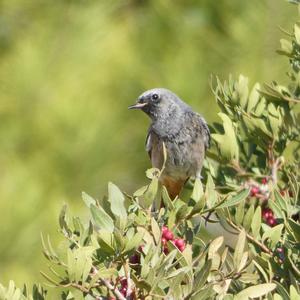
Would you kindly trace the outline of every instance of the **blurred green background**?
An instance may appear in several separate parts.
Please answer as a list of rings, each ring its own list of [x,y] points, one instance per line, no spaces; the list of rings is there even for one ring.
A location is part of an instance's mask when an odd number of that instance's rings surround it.
[[[144,147],[144,141],[149,121],[144,113],[126,110],[144,90],[155,87],[166,87],[174,91],[205,116],[209,122],[216,119],[217,110],[209,85],[211,73],[226,79],[231,72],[235,77],[242,73],[250,78],[250,82],[278,80],[284,82],[288,63],[275,53],[282,35],[277,25],[289,30],[297,16],[297,9],[283,0],[221,1],[205,0],[184,0],[180,1],[162,0],[101,0],[64,0],[1,0],[0,5],[0,141],[1,145],[0,202],[1,217],[0,236],[0,282],[6,285],[11,277],[20,285],[24,282],[43,281],[39,272],[45,262],[41,253],[40,232],[51,234],[54,241],[58,240],[57,217],[64,201],[69,204],[73,213],[82,214],[84,206],[81,200],[81,190],[97,197],[105,193],[107,182],[112,181],[126,191],[131,192],[146,182],[143,171],[150,166]]]

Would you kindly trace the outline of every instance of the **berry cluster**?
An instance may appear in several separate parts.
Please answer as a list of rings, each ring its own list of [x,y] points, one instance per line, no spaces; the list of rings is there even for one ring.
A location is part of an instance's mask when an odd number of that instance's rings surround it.
[[[268,225],[272,227],[278,224],[277,223],[277,222],[274,216],[274,215],[273,211],[269,208],[268,209],[267,207],[262,210],[262,215],[263,219]]]
[[[261,183],[262,184],[256,183],[252,183],[251,185],[250,196],[253,197],[258,197],[262,199],[264,199],[268,198],[269,194],[268,179],[266,178],[262,178]]]
[[[165,226],[163,226],[162,229],[162,240],[161,238],[164,253],[167,254],[168,254],[169,251],[167,246],[167,242],[170,241],[177,247],[179,251],[183,252],[186,246],[186,242],[183,239],[179,238],[175,238],[173,232],[170,230]]]

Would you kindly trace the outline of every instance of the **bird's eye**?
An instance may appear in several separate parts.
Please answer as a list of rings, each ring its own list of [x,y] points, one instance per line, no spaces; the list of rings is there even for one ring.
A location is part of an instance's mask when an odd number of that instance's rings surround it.
[[[157,100],[159,98],[158,93],[157,95],[156,93],[152,95],[152,99],[155,100]]]

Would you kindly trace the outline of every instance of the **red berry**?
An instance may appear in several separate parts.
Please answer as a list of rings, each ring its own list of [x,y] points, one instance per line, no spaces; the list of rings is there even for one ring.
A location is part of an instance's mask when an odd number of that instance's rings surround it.
[[[272,227],[276,225],[277,223],[276,219],[273,217],[269,217],[267,220],[267,224]]]
[[[168,230],[164,235],[163,237],[167,240],[167,241],[175,239],[174,238],[174,236],[172,232]]]
[[[168,231],[169,231],[167,227],[165,226],[163,226],[162,229],[162,235],[163,235]]]
[[[262,178],[261,182],[263,183],[261,184],[265,184],[263,185],[267,184],[268,180],[267,178]]]
[[[293,192],[291,191],[288,192],[289,196],[289,197],[293,197]]]
[[[252,186],[250,194],[252,195],[250,196],[254,196],[259,193],[259,187],[255,186]]]
[[[127,283],[127,279],[124,277],[122,277],[120,281],[120,283],[122,287],[126,287],[126,289],[128,284]]]
[[[125,287],[121,287],[123,288],[119,289],[120,293],[124,296],[126,296],[127,292],[127,287],[123,286]]]
[[[132,264],[140,264],[140,255],[136,254],[135,254],[131,256],[130,255],[129,262]]]
[[[177,248],[184,246],[185,246],[185,241],[182,239],[175,239],[174,242],[175,246],[179,247]]]
[[[285,196],[285,190],[280,190],[280,192],[281,196]]]
[[[185,245],[181,247],[178,247],[179,251],[182,252],[185,250]]]
[[[161,239],[162,245],[166,245],[167,243],[166,237],[165,239],[164,237]]]
[[[272,210],[269,208],[264,208],[262,212],[263,219],[266,221],[267,219],[272,218],[273,218],[274,215]]]
[[[173,242],[174,244],[181,252],[184,251],[186,244],[184,240],[182,239],[175,239]]]

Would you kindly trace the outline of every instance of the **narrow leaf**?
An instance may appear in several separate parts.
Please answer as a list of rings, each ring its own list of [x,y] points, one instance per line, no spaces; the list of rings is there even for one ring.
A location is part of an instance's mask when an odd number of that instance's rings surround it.
[[[100,229],[103,229],[108,231],[112,233],[114,229],[114,223],[111,217],[106,213],[102,207],[97,207],[93,204],[91,204],[90,207],[91,213],[96,225],[99,226]]]

